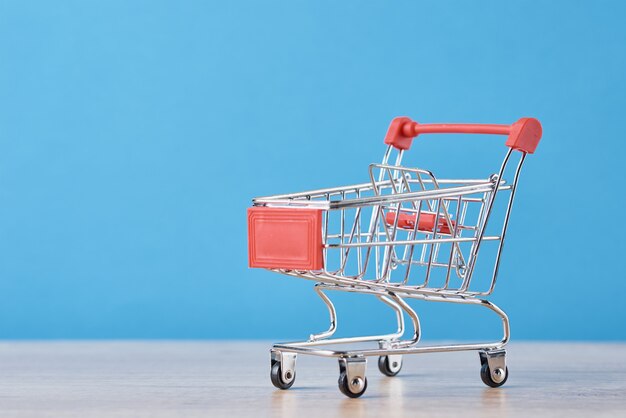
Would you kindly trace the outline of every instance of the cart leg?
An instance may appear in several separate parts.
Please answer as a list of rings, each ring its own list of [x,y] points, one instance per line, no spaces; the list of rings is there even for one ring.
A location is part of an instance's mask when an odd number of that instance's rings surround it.
[[[479,353],[481,364],[481,378],[485,384],[491,387],[499,387],[503,385],[508,378],[508,369],[506,365],[506,351],[502,348],[497,350],[487,350],[479,351]]]
[[[371,336],[342,338],[333,340],[329,339],[335,332],[337,328],[338,320],[335,307],[329,297],[323,290],[333,290],[346,291],[346,289],[330,286],[319,283],[314,286],[314,290],[326,305],[330,316],[330,325],[328,330],[315,334],[311,334],[308,340],[303,344],[318,343],[326,339],[325,344],[332,343],[367,342],[365,341],[392,342],[396,342],[404,333],[404,319],[401,307],[392,299],[385,295],[377,295],[377,298],[393,309],[396,315],[397,325],[397,329],[395,333],[376,336]],[[299,342],[293,344],[304,345]]]
[[[365,357],[343,357],[339,359],[339,364],[340,374],[338,382],[339,390],[345,395],[352,398],[360,397],[365,391],[367,387],[366,370],[366,366],[367,362]]]
[[[390,343],[396,341],[401,338],[404,333],[405,329],[404,318],[401,308],[394,300],[386,296],[377,296],[377,298],[388,306],[392,308],[396,314],[397,325],[397,329],[395,334],[391,334],[387,335],[385,339],[380,340],[380,344],[386,343]]]
[[[295,381],[296,353],[287,353],[276,350],[271,350],[271,368],[270,377],[274,386],[280,389],[289,389]]]
[[[335,332],[337,328],[337,319],[336,310],[331,300],[323,291],[324,286],[318,283],[314,286],[314,290],[322,300],[328,308],[330,319],[330,325],[328,330],[315,334],[311,334],[308,341],[316,341],[324,339],[332,336]]]
[[[403,341],[381,341],[378,346],[382,349],[393,351],[394,349],[412,347],[419,343],[421,336],[421,327],[419,318],[413,309],[400,297],[393,293],[389,292],[389,298],[394,301],[396,306],[401,308],[411,319],[414,328],[414,332],[411,340]],[[381,373],[390,377],[396,376],[400,371],[402,367],[402,355],[398,354],[389,354],[378,357],[378,367]],[[401,311],[398,315],[402,316]]]
[[[405,300],[393,293],[389,292],[389,295],[396,303],[411,319],[413,325],[414,331],[412,339],[407,341],[402,341],[397,343],[392,346],[395,348],[403,347],[402,348],[410,347],[414,346],[419,343],[421,336],[421,327],[418,315],[416,313],[408,304]]]

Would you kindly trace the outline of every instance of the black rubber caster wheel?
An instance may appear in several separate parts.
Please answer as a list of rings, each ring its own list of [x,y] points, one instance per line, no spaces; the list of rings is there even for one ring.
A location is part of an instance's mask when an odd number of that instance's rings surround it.
[[[388,356],[380,356],[378,360],[378,367],[381,373],[387,376],[392,377],[397,375],[400,371],[402,367],[402,360],[397,361],[397,360],[390,361]]]
[[[499,382],[494,381],[491,375],[491,371],[487,363],[482,365],[480,373],[482,381],[488,386],[495,388],[502,386],[507,381],[509,373],[508,372],[508,367],[505,368],[504,374],[504,378]]]
[[[291,379],[287,382],[284,381],[282,375],[281,363],[277,361],[272,364],[270,376],[272,384],[277,388],[284,390],[288,389],[292,386],[295,381],[295,370],[292,376],[285,376]]]
[[[363,377],[362,384],[359,382],[352,382],[355,384],[350,385],[348,381],[347,376],[345,372],[341,372],[338,382],[338,386],[340,391],[346,396],[352,398],[357,398],[361,396],[366,391],[367,387],[367,378]],[[358,380],[362,380],[359,377]]]

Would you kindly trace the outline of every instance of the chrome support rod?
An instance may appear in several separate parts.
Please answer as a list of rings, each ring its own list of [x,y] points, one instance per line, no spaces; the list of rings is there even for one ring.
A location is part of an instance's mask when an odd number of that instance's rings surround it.
[[[332,302],[328,296],[323,292],[324,285],[319,283],[314,286],[315,293],[320,297],[327,307],[329,312],[330,320],[330,324],[328,330],[315,334],[311,334],[309,338],[310,342],[321,340],[327,338],[331,336],[336,332],[337,326],[337,319],[336,310]]]
[[[347,291],[340,287],[326,285],[319,283],[314,286],[314,289],[327,306],[330,316],[330,326],[328,330],[317,334],[310,335],[309,340],[305,341],[288,343],[289,345],[302,347],[309,346],[337,344],[355,343],[375,341],[395,341],[402,337],[405,331],[404,317],[401,311],[406,308],[402,304],[407,305],[404,301],[397,302],[399,298],[389,295],[378,293],[372,293],[381,301],[393,309],[396,315],[397,328],[395,333],[357,337],[350,337],[329,339],[336,331],[338,322],[335,308],[330,299],[322,290],[328,290]],[[419,329],[419,320],[417,326]]]
[[[382,356],[391,354],[396,355],[412,354],[436,352],[445,352],[478,350],[489,351],[502,349],[508,342],[510,338],[510,330],[508,317],[501,309],[494,304],[486,300],[470,298],[460,300],[453,300],[447,299],[444,301],[468,304],[472,304],[485,307],[496,313],[501,318],[503,327],[503,336],[499,341],[482,343],[460,344],[437,345],[427,346],[410,346],[385,349],[386,348],[343,350],[333,350],[312,348],[315,346],[324,344],[328,341],[334,341],[331,344],[351,343],[356,342],[351,339],[346,339],[326,340],[322,342],[314,343],[305,342],[303,343],[282,343],[273,345],[273,349],[282,351],[327,357],[344,357],[349,356],[353,357]],[[429,300],[435,301],[435,299],[430,298]]]

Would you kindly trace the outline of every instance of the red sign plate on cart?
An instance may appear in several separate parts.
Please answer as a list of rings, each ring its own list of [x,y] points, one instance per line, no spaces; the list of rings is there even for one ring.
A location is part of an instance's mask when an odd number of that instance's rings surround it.
[[[274,208],[268,207],[253,207],[248,209],[248,224],[249,266],[259,268],[274,268],[300,270],[319,270],[323,269],[322,218],[322,211],[317,209]]]

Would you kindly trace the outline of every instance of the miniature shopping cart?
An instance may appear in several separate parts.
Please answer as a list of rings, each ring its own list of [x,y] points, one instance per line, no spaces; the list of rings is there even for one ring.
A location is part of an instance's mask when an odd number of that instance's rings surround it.
[[[500,387],[508,378],[504,347],[510,336],[508,317],[500,308],[485,299],[494,290],[509,218],[521,169],[526,155],[534,153],[542,134],[541,124],[535,119],[524,118],[510,125],[454,124],[418,124],[405,116],[392,120],[385,139],[388,146],[381,163],[370,165],[368,183],[253,199],[248,211],[249,265],[316,282],[314,289],[329,309],[331,326],[327,331],[311,335],[307,341],[277,344],[271,349],[271,382],[279,389],[288,389],[294,384],[297,353],[338,358],[340,371],[339,388],[342,393],[353,398],[361,396],[367,388],[366,357],[377,356],[379,371],[388,376],[394,376],[401,370],[403,354],[478,350],[481,363],[480,377],[487,386]],[[401,166],[404,151],[409,149],[415,136],[433,133],[461,133],[506,135],[508,149],[498,172],[485,179],[439,179],[429,170]],[[426,346],[418,345],[421,335],[419,317],[405,300],[414,299],[482,306],[496,313],[503,323],[503,338],[496,342]],[[337,313],[326,291],[330,290],[371,294],[394,310],[397,320],[397,331],[392,334],[330,339],[337,327]],[[323,346],[359,343],[376,342],[376,348],[337,350]],[[411,319],[413,330],[411,338],[402,339],[405,330],[404,313]],[[504,176],[510,173],[513,181],[507,182]]]

